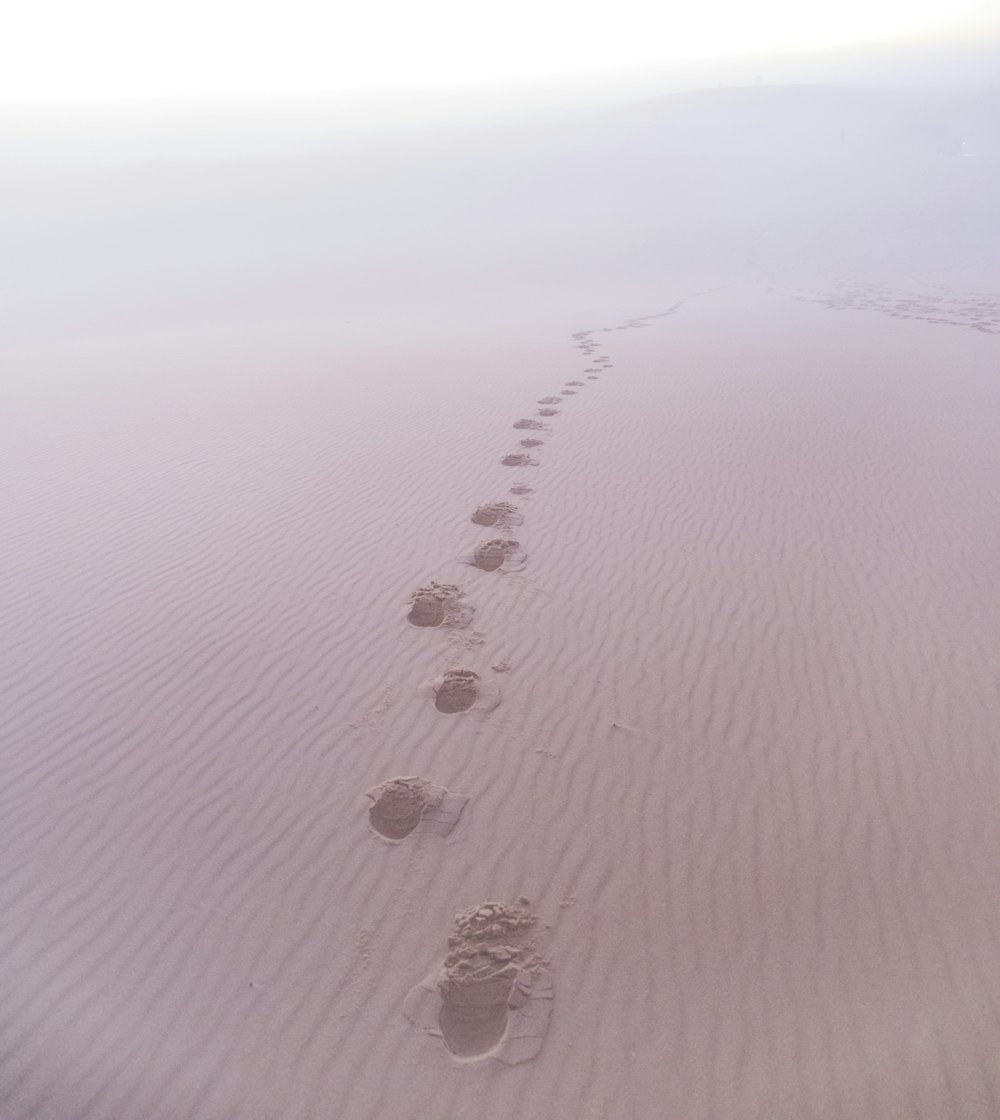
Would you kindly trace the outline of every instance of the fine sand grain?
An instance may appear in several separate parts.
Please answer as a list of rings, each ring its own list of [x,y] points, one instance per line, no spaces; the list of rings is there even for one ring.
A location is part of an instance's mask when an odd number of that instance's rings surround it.
[[[0,1114],[4,1120],[411,1120],[648,1120],[996,1119],[1000,1112],[1000,665],[1000,382],[989,301],[937,292],[933,310],[890,282],[845,290],[814,276],[760,285],[742,275],[720,291],[650,290],[630,304],[555,311],[549,334],[506,323],[516,354],[489,355],[502,326],[485,331],[471,382],[467,347],[447,352],[448,331],[366,361],[364,346],[336,369],[273,349],[256,364],[214,356],[183,377],[166,361],[138,391],[133,365],[52,389],[41,366],[5,403],[6,480],[0,818]],[[611,368],[558,416],[543,464],[514,480],[494,449],[512,421],[552,383]],[[456,561],[470,517],[495,532]],[[454,626],[473,602],[476,630]],[[511,490],[519,505],[483,501]]]

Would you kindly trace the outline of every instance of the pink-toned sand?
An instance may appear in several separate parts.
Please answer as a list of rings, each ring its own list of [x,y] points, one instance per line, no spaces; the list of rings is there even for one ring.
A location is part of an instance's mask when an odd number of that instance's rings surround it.
[[[279,379],[264,358],[144,385],[107,375],[52,391],[43,378],[10,397],[5,414],[4,680],[0,725],[0,1115],[6,1120],[417,1120],[569,1120],[879,1118],[990,1120],[1000,1114],[1000,730],[1000,391],[994,334],[859,309],[830,310],[831,289],[775,293],[745,282],[692,297],[645,327],[590,335],[614,363],[591,381],[569,335],[673,306],[682,290],[596,315],[554,315],[551,330],[449,351],[419,340],[408,353],[320,365],[293,360]],[[408,994],[442,964],[456,915],[488,900],[527,908],[537,919],[521,960],[552,981],[551,1015],[536,1056],[511,1067],[492,1055],[465,1062],[402,1013]],[[395,776],[423,776],[448,812],[393,844],[371,827],[369,792]],[[519,443],[511,424],[573,377],[585,383],[547,423],[535,468],[500,464]],[[447,626],[410,625],[410,596],[433,582],[462,590]],[[439,711],[433,685],[451,668],[478,673],[480,690],[469,711]],[[457,559],[488,539],[517,540],[524,564],[487,572]],[[513,523],[485,528],[469,520],[480,505],[513,503]]]

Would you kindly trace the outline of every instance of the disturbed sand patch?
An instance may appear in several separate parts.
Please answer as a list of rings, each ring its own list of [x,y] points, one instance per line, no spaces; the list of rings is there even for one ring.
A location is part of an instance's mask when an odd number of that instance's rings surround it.
[[[472,551],[459,557],[460,562],[466,563],[485,571],[498,571],[507,572],[519,570],[525,566],[526,555],[518,541],[513,539],[493,538],[476,545]]]
[[[468,1061],[490,1057],[511,1066],[529,1060],[540,1053],[548,1027],[553,1003],[552,979],[535,949],[532,934],[537,919],[523,898],[516,907],[490,901],[456,915],[453,933],[448,939],[448,954],[437,970],[409,992],[402,1007],[407,1019],[441,1041],[455,1057]]]
[[[513,424],[513,428],[521,430],[541,430],[546,426],[540,421],[532,419],[523,418],[518,420]]]
[[[498,687],[490,682],[484,682],[477,673],[469,669],[457,667],[449,669],[420,688],[421,694],[433,698],[436,709],[445,714],[459,714],[474,710],[482,714],[491,711],[500,703],[501,695]]]
[[[407,617],[409,624],[418,627],[434,627],[445,626],[453,628],[462,628],[468,625],[475,610],[471,605],[462,602],[463,592],[457,585],[432,582],[416,590],[411,597]]]
[[[413,833],[424,833],[442,837],[448,835],[458,822],[467,800],[421,777],[395,777],[368,791],[367,796],[373,803],[369,808],[369,818],[372,828],[386,839],[398,841]]]
[[[470,520],[475,524],[487,527],[500,526],[505,527],[523,524],[524,517],[512,503],[500,501],[479,506],[471,516]]]

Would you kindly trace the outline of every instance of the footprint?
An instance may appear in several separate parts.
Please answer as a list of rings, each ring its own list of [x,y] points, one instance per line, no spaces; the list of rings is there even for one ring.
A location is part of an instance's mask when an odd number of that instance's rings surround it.
[[[519,441],[520,445],[526,448],[532,448],[544,445],[544,441],[534,438],[526,438]]]
[[[447,670],[440,676],[422,686],[420,690],[421,694],[433,698],[436,709],[444,714],[458,714],[474,709],[482,714],[491,711],[500,703],[500,689],[491,682],[483,682],[475,671],[462,668],[453,668]]]
[[[526,453],[510,453],[501,460],[502,465],[510,467],[518,467],[535,466],[539,465],[537,461],[533,459]]]
[[[446,671],[435,690],[435,706],[438,711],[450,714],[467,711],[473,707],[477,698],[478,691],[477,687],[478,675],[470,670],[456,669]]]
[[[538,415],[548,417],[559,415],[559,410],[552,408],[543,408],[538,410]]]
[[[532,419],[520,419],[513,424],[513,428],[518,429],[522,429],[539,430],[544,429],[545,425],[540,421]]]
[[[572,380],[565,383],[568,386],[574,386],[578,387],[583,386],[583,382],[576,380]]]
[[[576,391],[571,389],[565,389],[561,391],[561,395],[565,396],[568,395],[576,395]]]
[[[440,966],[408,994],[403,1005],[404,1016],[429,1034],[440,1039],[456,1059],[473,1060],[490,1057],[511,1066],[534,1058],[541,1050],[551,1017],[553,994],[550,974],[534,950],[532,931],[538,919],[522,904],[485,903],[457,915],[452,935],[448,939],[449,952]]]
[[[519,570],[525,566],[526,556],[517,540],[495,538],[478,544],[471,553],[459,557],[460,562],[466,563],[486,571],[498,571],[507,572]]]
[[[597,375],[593,374],[587,376],[589,380],[594,380],[599,379]]]
[[[540,399],[537,403],[542,404],[551,404],[560,403],[559,397],[555,396],[548,396]]]
[[[415,832],[447,837],[458,822],[467,800],[420,777],[396,777],[375,787],[366,794],[373,803],[369,809],[369,820],[374,830],[387,839],[397,841]]]
[[[508,490],[512,494],[521,496],[533,493],[533,488],[526,484],[516,484]]]
[[[407,618],[411,625],[418,627],[431,627],[448,626],[454,628],[462,628],[468,625],[474,612],[474,608],[461,602],[463,591],[455,585],[432,582],[416,590],[411,597]]]
[[[515,506],[510,503],[501,501],[492,503],[477,507],[470,519],[473,523],[487,527],[498,526],[510,527],[522,524],[524,519]]]

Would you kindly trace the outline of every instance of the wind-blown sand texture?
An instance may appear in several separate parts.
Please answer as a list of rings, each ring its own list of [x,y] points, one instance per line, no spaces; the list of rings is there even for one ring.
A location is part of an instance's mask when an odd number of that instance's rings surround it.
[[[232,169],[141,167],[94,177],[80,203],[103,262],[107,227],[126,233],[151,185],[155,229],[164,197],[191,183],[228,206],[162,228],[212,241],[240,281],[228,306],[210,269],[106,297],[66,273],[57,330],[16,285],[0,417],[5,488],[0,697],[0,1108],[1,1120],[648,1120],[995,1120],[1000,1114],[1000,406],[994,285],[974,280],[975,252],[990,253],[991,165],[931,154],[919,187],[956,183],[940,222],[922,194],[855,212],[891,168],[880,134],[840,176],[829,177],[827,128],[810,148],[783,116],[780,145],[747,171],[732,146],[759,144],[761,92],[692,95],[692,115],[652,102],[609,124],[598,145],[588,118],[542,174],[543,130],[526,146],[467,136],[468,179],[443,142],[401,191],[399,177],[422,147],[351,140],[347,158],[314,157],[287,182],[250,159],[237,170],[245,191],[278,192],[290,226],[241,225]],[[515,424],[541,400],[547,421],[540,463],[521,471],[500,462]],[[487,271],[447,257],[442,212],[497,272],[459,299]],[[828,181],[847,202],[821,226],[802,200]],[[492,224],[472,204],[500,185],[525,198]],[[70,243],[38,237],[31,277],[48,275]],[[462,181],[467,210],[441,206],[448,183]],[[285,233],[301,261],[271,268]],[[906,233],[893,255],[875,234],[887,225]],[[367,235],[393,213],[391,248]],[[393,205],[362,211],[373,182]],[[975,236],[944,273],[966,222]],[[580,260],[559,255],[588,229]],[[719,131],[735,96],[739,127]]]
[[[386,494],[354,511],[340,472],[360,453],[347,439],[338,465],[312,454],[329,441],[316,409],[248,400],[221,444],[214,412],[170,437],[211,457],[209,474],[179,472],[170,441],[152,455],[136,402],[107,397],[90,412],[66,414],[37,446],[8,433],[24,479],[7,525],[20,550],[6,554],[7,679],[4,712],[4,1117],[192,1117],[345,1116],[619,1117],[996,1116],[1000,1088],[1000,905],[996,797],[1000,390],[990,335],[872,315],[854,320],[776,295],[730,290],[694,298],[649,330],[615,333],[616,378],[584,392],[525,511],[528,567],[502,580],[481,572],[469,588],[484,637],[465,666],[486,684],[503,657],[504,704],[471,724],[414,695],[438,653],[431,631],[404,625],[397,606],[416,579],[457,575],[450,548],[480,494],[499,485],[504,468],[483,451],[491,419],[469,413],[466,438],[400,485],[392,454],[406,461],[420,428],[382,462],[365,456],[352,468]],[[415,968],[432,966],[451,915],[472,899],[524,895],[543,919],[556,996],[545,1041],[532,1061],[483,1080],[498,1063],[459,1061],[409,1027],[402,1013]],[[474,796],[474,810],[444,845],[358,845],[358,795],[390,773],[419,773]],[[238,484],[254,462],[244,452],[263,417],[289,441],[262,493]],[[451,458],[470,468],[430,509],[407,495],[434,494]],[[355,548],[330,551],[327,525],[355,523]],[[368,514],[390,505],[431,522],[430,530]],[[436,978],[423,987],[421,1022],[438,994]]]

